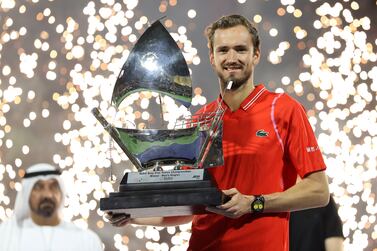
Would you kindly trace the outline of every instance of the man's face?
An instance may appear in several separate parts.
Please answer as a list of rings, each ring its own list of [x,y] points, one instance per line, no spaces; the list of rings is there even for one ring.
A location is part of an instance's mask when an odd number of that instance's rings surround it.
[[[38,215],[42,217],[47,218],[51,217],[56,211],[60,205],[62,201],[62,193],[58,181],[55,179],[50,179],[48,180],[40,180],[36,182],[32,189],[29,200],[29,204],[31,211]]]
[[[229,80],[233,80],[233,85],[232,89],[236,89],[247,82],[251,78],[254,67],[259,61],[259,51],[254,52],[254,48],[252,42],[252,38],[246,27],[240,25],[225,29],[219,29],[215,31],[213,41],[213,50],[210,54],[210,60],[213,67],[220,79],[224,87]]]

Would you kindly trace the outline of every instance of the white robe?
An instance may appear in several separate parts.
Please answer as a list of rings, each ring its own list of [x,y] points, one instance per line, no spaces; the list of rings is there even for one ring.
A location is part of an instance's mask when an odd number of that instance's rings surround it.
[[[103,247],[99,238],[95,233],[90,230],[83,230],[75,226],[74,224],[66,222],[62,222],[57,226],[41,226],[37,225],[29,218],[23,221],[22,227],[20,227],[13,221],[3,223],[0,227],[0,251],[68,251],[102,251]]]

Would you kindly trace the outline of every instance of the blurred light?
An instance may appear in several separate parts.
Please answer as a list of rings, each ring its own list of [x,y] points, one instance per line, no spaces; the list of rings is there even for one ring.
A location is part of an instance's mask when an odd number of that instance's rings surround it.
[[[195,18],[197,14],[195,10],[194,9],[190,9],[187,14],[188,14],[188,17],[192,19],[194,19]]]
[[[57,147],[53,156],[45,156],[64,170],[63,177],[68,185],[68,194],[65,218],[84,228],[88,227],[89,220],[94,230],[107,229],[109,225],[98,208],[98,200],[114,190],[115,186],[105,178],[108,166],[121,165],[127,172],[131,169],[124,154],[116,145],[109,150],[109,136],[90,114],[89,107],[99,107],[109,121],[131,128],[150,128],[159,118],[148,109],[154,107],[163,110],[166,127],[174,128],[176,120],[189,112],[171,99],[163,97],[161,105],[157,93],[144,92],[131,95],[124,100],[123,110],[117,111],[110,105],[113,86],[123,64],[129,55],[133,45],[152,20],[139,5],[138,0],[126,0],[119,2],[112,0],[88,1],[80,12],[84,17],[76,20],[52,5],[34,0],[16,5],[14,0],[0,1],[2,32],[0,36],[0,116],[0,143],[5,157],[0,165],[0,222],[11,216],[11,195],[21,190],[19,179],[24,173],[24,166],[32,153],[38,152],[34,148],[38,143],[26,140],[20,143],[15,137],[26,131],[30,134],[45,125],[55,125],[51,130],[54,143],[66,150]],[[274,19],[265,12],[251,14],[253,22],[262,25],[261,31],[274,38],[271,42],[275,48],[267,48],[265,62],[278,72],[284,68],[285,75],[274,75],[268,85],[278,93],[285,92],[303,99],[308,109],[309,120],[316,134],[326,161],[331,190],[339,207],[339,213],[344,223],[345,251],[357,251],[370,248],[377,239],[375,183],[377,176],[377,108],[376,101],[377,83],[376,50],[377,40],[370,35],[376,18],[368,12],[364,12],[360,1],[324,2],[313,0],[306,3],[293,0],[281,0],[277,7],[270,1],[264,1],[263,6],[275,13]],[[106,249],[130,250],[135,243],[134,236],[143,246],[139,249],[162,250],[186,250],[190,236],[190,223],[177,227],[162,228],[131,226],[129,230],[121,234],[114,232],[113,244]],[[203,63],[199,54],[198,41],[193,39],[201,19],[200,5],[193,7],[176,0],[164,0],[157,3],[159,15],[177,11],[186,15],[187,22],[172,16],[162,21],[181,49],[188,64],[192,66],[199,66]],[[195,86],[193,93],[192,106],[200,106],[207,103],[206,90]],[[280,21],[294,34],[293,39],[280,29]],[[253,1],[237,0],[247,9],[252,5]],[[153,57],[145,60],[146,68],[153,68]],[[285,67],[297,66],[299,72],[288,73]],[[29,22],[19,23],[27,14],[31,17]],[[313,23],[305,23],[299,18],[310,18]],[[5,60],[11,54],[14,60]],[[301,62],[290,61],[297,57]]]

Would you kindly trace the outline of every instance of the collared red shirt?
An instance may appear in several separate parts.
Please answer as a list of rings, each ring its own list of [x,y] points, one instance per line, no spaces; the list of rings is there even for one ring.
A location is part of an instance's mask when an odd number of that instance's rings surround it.
[[[209,170],[216,184],[221,190],[233,188],[237,188],[241,193],[246,195],[269,194],[286,190],[295,184],[297,174],[303,177],[312,172],[324,170],[326,167],[315,137],[302,105],[287,95],[269,92],[263,85],[258,85],[242,103],[239,109],[233,112],[228,108],[225,112],[223,119],[223,138],[224,166],[214,167]],[[265,213],[258,216],[250,214],[245,215],[237,219],[231,219],[220,215],[210,214],[195,216],[193,222],[189,250],[217,250],[234,250],[241,251],[248,250],[269,251],[273,250],[288,251],[288,225],[289,213]],[[220,99],[202,108],[199,112],[210,112],[215,110]]]

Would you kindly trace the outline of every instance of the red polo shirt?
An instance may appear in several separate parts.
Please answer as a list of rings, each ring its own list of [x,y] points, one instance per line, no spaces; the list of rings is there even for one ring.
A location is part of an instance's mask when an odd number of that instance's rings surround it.
[[[233,112],[228,107],[223,117],[223,136],[224,166],[209,169],[215,181],[220,189],[237,188],[241,193],[249,195],[266,194],[284,191],[295,184],[297,174],[303,177],[309,173],[326,169],[325,165],[315,137],[302,106],[296,101],[285,94],[270,93],[263,85],[258,85],[242,103],[239,109]],[[258,216],[248,214],[236,219],[231,219],[215,214],[208,214],[195,216],[192,225],[192,234],[188,250],[202,251],[206,250],[227,251],[231,250],[242,251],[246,250],[271,251],[288,251],[288,225],[289,213],[265,213]],[[199,112],[208,112],[216,109],[219,100],[211,103],[202,108]],[[223,107],[227,107],[223,102]]]

